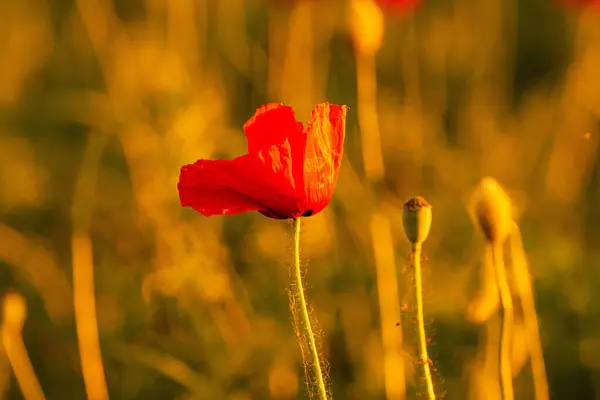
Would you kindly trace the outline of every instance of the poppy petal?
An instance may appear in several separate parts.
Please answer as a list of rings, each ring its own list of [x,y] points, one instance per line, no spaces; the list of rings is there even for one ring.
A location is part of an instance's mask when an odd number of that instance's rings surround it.
[[[244,124],[244,131],[247,137],[249,153],[257,152],[273,145],[282,144],[288,137],[292,142],[302,135],[303,128],[301,123],[297,122],[294,112],[292,108],[278,103],[269,103],[259,108],[251,119]]]
[[[206,216],[229,214],[235,214],[259,209],[261,205],[255,200],[241,193],[235,186],[239,186],[237,172],[245,163],[244,157],[240,157],[234,160],[198,160],[195,164],[186,165],[181,168],[178,187],[181,205],[185,207],[191,207]]]
[[[249,211],[258,210],[274,218],[287,218],[299,213],[297,196],[295,195],[294,180],[291,170],[291,148],[287,140],[283,144],[269,147],[256,153],[248,154],[232,160],[200,160],[193,164],[182,167],[178,187],[182,206],[189,206],[206,216],[228,214],[235,214]]]
[[[315,215],[327,206],[332,196],[337,180],[343,153],[347,106],[334,105],[327,103],[317,104],[311,115],[311,119],[305,130],[307,137],[303,177],[304,175],[306,201],[305,209]]]
[[[292,161],[291,166],[294,179],[294,186],[297,192],[298,200],[300,204],[305,204],[304,178],[303,174],[306,143],[306,137],[302,123],[297,121],[294,112],[292,108],[278,103],[269,103],[259,108],[253,117],[248,120],[244,126],[244,131],[247,137],[249,153],[259,152],[272,146],[281,144],[287,141],[291,149],[290,157]]]

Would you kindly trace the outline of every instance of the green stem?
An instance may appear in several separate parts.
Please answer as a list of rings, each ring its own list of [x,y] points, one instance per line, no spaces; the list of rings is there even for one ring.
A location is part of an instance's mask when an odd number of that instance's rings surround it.
[[[511,343],[513,335],[513,304],[503,259],[502,248],[502,242],[496,240],[492,245],[492,249],[498,288],[503,309],[502,328],[500,354],[500,374],[503,400],[513,400],[514,396],[512,380],[511,351]]]
[[[300,311],[303,325],[306,330],[306,336],[309,346],[309,350],[311,355],[319,393],[319,400],[327,400],[327,393],[325,385],[315,338],[312,328],[303,286],[302,281],[302,275],[300,261],[300,243],[301,221],[300,217],[294,220],[294,246],[293,250],[294,258],[295,278],[296,290],[298,298]]]
[[[435,396],[427,349],[427,343],[424,320],[424,314],[421,269],[421,253],[422,245],[418,243],[412,246],[415,280],[415,291],[417,307],[417,321],[419,337],[420,360],[423,367],[424,376],[427,387],[428,397],[429,400],[435,400]]]

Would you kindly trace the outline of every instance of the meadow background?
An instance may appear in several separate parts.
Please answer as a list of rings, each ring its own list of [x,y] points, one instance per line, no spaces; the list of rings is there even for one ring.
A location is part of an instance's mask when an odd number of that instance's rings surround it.
[[[210,218],[180,207],[176,187],[180,166],[202,158],[232,158],[247,151],[242,126],[264,102],[282,102],[295,108],[298,119],[306,121],[316,101],[349,105],[345,154],[335,195],[328,208],[304,222],[302,245],[308,295],[322,330],[322,351],[330,363],[329,374],[336,400],[414,399],[423,389],[418,373],[408,244],[402,233],[401,204],[412,195],[423,195],[433,206],[433,227],[425,246],[425,309],[437,390],[448,399],[497,399],[496,384],[482,373],[481,360],[486,351],[486,323],[476,316],[495,310],[494,293],[486,283],[483,243],[466,210],[471,191],[483,176],[493,176],[505,186],[513,201],[529,259],[552,400],[600,400],[600,168],[598,150],[600,127],[600,9],[545,0],[427,0],[413,10],[381,9],[383,13],[356,12],[349,1],[169,0],[0,0],[0,295],[6,295],[3,329],[21,335],[13,320],[24,316],[15,291],[27,302],[27,316],[21,333],[33,368],[48,400],[86,399],[80,355],[93,354],[96,325],[110,399],[233,399],[305,399],[306,393],[301,356],[294,332],[287,298],[290,224],[254,213]],[[514,358],[516,399],[532,399],[531,373],[523,346],[515,345]],[[19,399],[23,396],[10,366],[6,339],[0,347],[0,399]],[[89,353],[80,353],[77,329]]]

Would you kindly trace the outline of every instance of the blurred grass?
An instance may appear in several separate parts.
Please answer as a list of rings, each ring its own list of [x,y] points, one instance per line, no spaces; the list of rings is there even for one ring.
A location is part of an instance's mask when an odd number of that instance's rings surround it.
[[[466,399],[475,384],[469,374],[485,352],[484,328],[466,319],[477,294],[484,256],[483,245],[472,226],[464,205],[473,187],[482,176],[493,175],[508,188],[516,207],[531,270],[552,399],[599,399],[600,357],[599,257],[600,179],[597,150],[600,131],[600,12],[565,8],[553,0],[424,2],[418,12],[405,15],[384,11],[385,35],[376,57],[377,113],[385,175],[375,183],[365,178],[361,141],[372,137],[367,127],[359,135],[356,61],[346,1],[167,0],[6,0],[0,2],[0,200],[0,293],[16,289],[27,299],[28,316],[22,335],[33,366],[47,399],[84,399],[85,394],[73,308],[72,237],[83,228],[91,240],[99,337],[109,396],[115,399],[305,399],[300,355],[293,331],[285,290],[289,257],[288,224],[255,214],[207,218],[179,206],[176,184],[180,166],[200,158],[234,157],[246,151],[241,126],[264,102],[279,101],[292,105],[304,121],[316,101],[328,101],[350,105],[344,161],[334,200],[324,212],[305,221],[303,253],[308,259],[307,289],[321,327],[336,399],[386,399],[376,266],[370,234],[370,212],[375,208],[389,220],[394,255],[401,304],[388,306],[402,323],[404,364],[409,398],[423,391],[417,369],[407,244],[402,235],[401,205],[410,195],[423,195],[433,206],[433,228],[426,245],[426,311],[439,390],[449,399]],[[21,393],[4,352],[0,348],[0,397],[19,400]],[[74,211],[79,176],[97,175],[93,190]],[[533,389],[527,367],[515,379],[516,398],[530,398]],[[87,144],[104,140],[96,165],[85,158]]]

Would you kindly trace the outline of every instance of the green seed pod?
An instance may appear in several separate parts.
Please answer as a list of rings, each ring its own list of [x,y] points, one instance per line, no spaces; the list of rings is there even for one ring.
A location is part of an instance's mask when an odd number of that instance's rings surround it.
[[[512,223],[512,211],[511,200],[500,184],[493,178],[487,177],[482,179],[472,196],[470,209],[474,219],[484,235],[486,240],[493,243],[497,241],[503,242],[510,234]]]
[[[432,206],[423,198],[418,196],[410,199],[404,204],[403,211],[403,225],[405,234],[409,242],[413,244],[422,244],[426,239],[430,231],[432,220]]]

